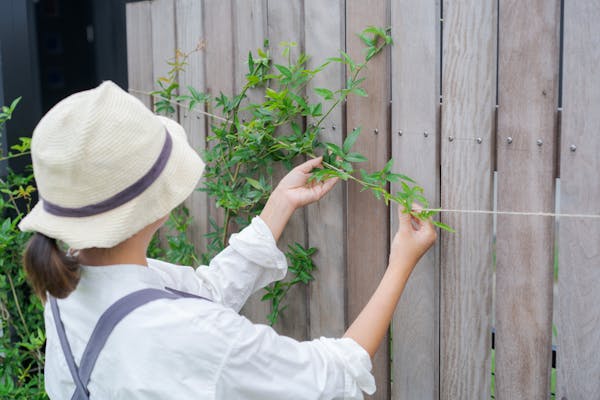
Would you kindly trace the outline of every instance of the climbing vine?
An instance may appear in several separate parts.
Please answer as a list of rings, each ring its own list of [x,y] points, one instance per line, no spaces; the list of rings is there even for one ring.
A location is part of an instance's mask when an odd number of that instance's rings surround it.
[[[319,133],[327,116],[350,96],[368,96],[362,85],[368,63],[393,42],[387,28],[369,27],[358,35],[365,46],[364,58],[358,63],[342,50],[339,55],[328,59],[313,69],[306,67],[309,57],[305,54],[293,55],[295,43],[281,43],[283,63],[274,63],[268,41],[254,54],[248,53],[246,81],[239,93],[229,96],[222,93],[212,96],[189,86],[182,88],[177,80],[177,74],[185,68],[190,53],[179,52],[170,64],[172,68],[168,75],[158,80],[158,89],[152,93],[157,99],[155,105],[157,112],[174,115],[177,106],[211,115],[211,134],[207,139],[208,145],[203,154],[206,165],[203,189],[223,213],[222,223],[211,220],[212,231],[207,235],[209,241],[206,253],[201,257],[206,262],[226,246],[227,237],[233,225],[240,229],[247,225],[252,217],[260,213],[273,188],[273,173],[282,165],[289,170],[296,160],[323,155],[323,168],[314,170],[310,179],[320,181],[335,177],[353,181],[387,203],[391,201],[403,204],[405,211],[421,219],[429,219],[434,215],[422,190],[409,176],[392,172],[393,160],[389,160],[382,170],[369,172],[354,166],[368,160],[365,156],[351,150],[360,133],[359,127],[348,134],[342,146],[320,140]],[[286,251],[292,279],[275,283],[265,288],[266,292],[262,299],[270,301],[273,307],[267,319],[273,324],[285,307],[284,297],[292,286],[301,283],[305,284],[314,279],[312,273],[315,268],[312,258],[316,248],[305,248],[301,243],[293,243]],[[344,87],[336,89],[324,88],[313,89],[316,94],[330,105],[325,110],[322,101],[310,102],[307,90],[308,83],[319,73],[333,63],[344,64],[349,76]],[[386,189],[390,182],[399,182],[402,190],[393,194]],[[248,99],[249,91],[261,91],[261,101],[253,102]],[[419,213],[411,209],[414,202],[421,203],[425,209]],[[431,222],[445,230],[450,228],[436,221]],[[315,121],[306,125],[306,120]]]

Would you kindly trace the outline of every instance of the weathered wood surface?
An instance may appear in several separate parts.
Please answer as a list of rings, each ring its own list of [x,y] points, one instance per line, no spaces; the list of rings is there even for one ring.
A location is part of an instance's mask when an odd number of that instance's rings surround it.
[[[126,4],[127,43],[128,85],[131,93],[141,100],[148,108],[152,108],[152,101],[149,95],[138,93],[138,91],[149,92],[153,90],[153,54],[152,31],[150,2],[138,2]]]
[[[496,3],[473,0],[461,2],[443,1],[444,16],[441,136],[441,208],[488,210],[492,208],[494,129],[496,61]],[[492,216],[450,213],[442,215],[442,221],[456,229],[456,233],[441,233],[441,253],[440,360],[440,399],[484,399],[490,397],[492,274]]]
[[[389,208],[369,192],[360,192],[360,187],[352,183],[348,185],[347,206],[347,309],[348,322],[350,325],[368,301],[378,284],[387,266],[389,250]],[[363,86],[369,97],[365,98],[350,97],[347,102],[347,132],[357,127],[362,127],[362,132],[354,147],[370,160],[362,165],[366,170],[382,169],[390,154],[390,126],[389,103],[391,98],[389,79],[390,52],[386,51],[370,62]],[[381,1],[350,0],[346,2],[346,37],[347,51],[352,58],[358,60],[364,59],[364,46],[356,34],[368,26],[385,26],[389,24],[388,3]],[[378,399],[388,399],[390,381],[389,344],[387,336],[372,362],[377,386],[377,391],[373,398]]]
[[[564,20],[564,49],[563,102],[560,157],[561,185],[561,213],[600,214],[600,180],[597,175],[600,170],[600,114],[598,110],[600,103],[600,49],[597,42],[600,35],[600,4],[596,1],[565,1]],[[600,364],[597,350],[600,343],[600,253],[598,240],[600,236],[600,220],[592,219],[561,218],[559,230],[559,257],[557,342],[558,346],[557,399],[598,399],[600,395]],[[576,147],[575,151],[570,150],[572,145]]]
[[[207,92],[214,97],[222,93],[230,97],[234,93],[233,42],[233,35],[232,0],[208,0],[203,2],[203,18],[205,49],[205,85]],[[224,214],[222,209],[217,209],[214,201],[209,201],[208,208],[208,218],[213,220],[220,226],[224,226]],[[210,134],[212,125],[217,125],[221,122],[213,118],[208,118],[208,134]],[[208,111],[219,114],[222,110],[215,110],[210,107]],[[206,145],[211,146],[210,142]]]
[[[152,70],[152,88],[158,88],[157,81],[161,78],[167,78],[172,67],[167,63],[174,61],[176,48],[176,34],[175,29],[176,25],[174,0],[153,0],[150,4],[150,10],[152,54],[151,60]],[[169,228],[164,226],[158,231],[158,236],[162,247],[166,248],[168,245],[167,235],[169,234]],[[177,111],[169,117],[177,120],[179,115]],[[154,108],[157,100],[157,99],[153,97],[152,102]]]
[[[268,1],[267,33],[271,44],[271,52],[274,63],[287,65],[287,58],[281,55],[282,48],[279,44],[283,42],[297,42],[297,47],[291,49],[290,54],[292,59],[296,59],[303,50],[304,22],[302,3],[298,1]],[[276,330],[281,333],[302,340],[308,338],[308,323],[309,319],[308,302],[308,290],[306,286],[296,285],[289,290],[286,300],[287,307],[284,314],[281,314],[275,326]],[[297,242],[305,246],[307,242],[305,219],[305,208],[296,211],[288,223],[278,244],[282,250],[286,251],[289,245]],[[276,169],[273,183],[274,187],[278,182],[288,171],[284,168]],[[302,126],[305,121],[299,120],[295,121]],[[285,279],[291,279],[290,275]]]
[[[246,81],[245,76],[248,72],[248,53],[251,52],[256,56],[256,49],[262,47],[264,39],[267,37],[266,26],[267,13],[265,0],[234,0],[233,7],[235,33],[234,31],[235,40],[234,51],[235,55],[234,76],[234,84],[235,92],[239,93],[242,91]],[[261,298],[266,292],[260,289],[258,292],[251,296],[242,309],[242,313],[252,321],[256,323],[268,323],[266,316],[271,312],[271,307],[269,301],[261,301]],[[247,91],[248,102],[260,102],[264,96],[260,89],[252,90]],[[242,119],[250,118],[247,113],[242,112]]]
[[[345,184],[340,183],[324,198],[316,204],[308,206],[306,212],[309,245],[318,249],[314,257],[318,270],[314,273],[315,279],[309,286],[310,324],[309,336],[313,338],[322,336],[333,337],[341,337],[346,329],[345,313],[345,214]],[[305,52],[311,56],[308,68],[314,68],[323,63],[329,57],[338,55],[345,43],[344,20],[344,0],[335,0],[324,2],[320,0],[305,0]],[[324,87],[334,91],[343,87],[345,81],[344,70],[341,64],[331,64],[311,81],[307,87],[308,96],[311,101],[322,101],[324,111],[331,107],[332,101],[325,101],[314,93],[313,88]],[[322,141],[342,144],[344,128],[343,108],[339,107],[323,121],[321,137]],[[316,122],[309,119],[308,124]]]
[[[380,169],[391,154],[397,160],[394,169],[418,179],[434,207],[490,209],[494,156],[498,166],[498,210],[553,211],[555,155],[560,153],[562,212],[598,213],[599,184],[597,179],[600,123],[596,108],[600,101],[599,55],[597,48],[599,8],[592,0],[565,3],[564,106],[560,152],[555,148],[558,60],[559,0],[479,2],[444,2],[443,75],[440,83],[440,33],[438,24],[441,1],[309,0],[298,1],[238,0],[156,0],[127,4],[127,34],[130,89],[151,91],[157,78],[166,74],[176,46],[187,52],[202,38],[207,44],[179,77],[183,85],[190,83],[215,95],[241,90],[247,55],[269,37],[273,54],[279,54],[279,41],[296,41],[312,57],[311,68],[344,47],[358,60],[363,48],[355,34],[369,25],[393,26],[394,48],[371,63],[364,86],[369,98],[350,98],[346,107],[332,113],[324,124],[323,139],[340,144],[349,130],[362,125],[363,132],[355,147],[370,159],[364,169]],[[428,253],[413,273],[394,317],[391,372],[387,340],[378,353],[374,364],[379,399],[485,398],[489,395],[491,267],[491,217],[443,213],[442,220],[459,230],[456,234],[442,233],[436,248]],[[317,280],[307,288],[298,288],[288,300],[291,306],[277,330],[297,338],[342,335],[372,294],[387,264],[389,236],[396,228],[396,214],[355,185],[340,185],[325,199],[295,216],[280,247],[293,240],[316,247]],[[498,216],[497,245],[496,399],[546,398],[549,385],[552,294],[553,222],[551,218]],[[600,366],[590,349],[599,343],[598,291],[600,255],[596,239],[600,234],[596,220],[560,220],[560,279],[558,295],[558,398],[593,398],[600,390]],[[191,235],[201,248],[208,215],[223,223],[222,212],[194,197],[188,202],[195,220]],[[201,149],[212,123],[180,110],[179,120],[189,130],[191,143]],[[306,88],[313,100],[315,87],[337,88],[345,82],[345,72],[336,65],[321,74]],[[499,93],[498,138],[495,146],[493,111],[495,83],[496,5],[499,9]],[[256,322],[263,322],[271,307],[255,296],[243,311]],[[441,85],[445,102],[440,117],[437,96]],[[133,93],[150,106],[150,97]]]
[[[204,53],[202,3],[195,0],[176,0],[176,33],[178,50],[189,55],[186,66],[179,74],[179,82],[182,92],[187,93],[189,85],[201,92],[205,91]],[[188,234],[199,255],[206,251],[206,234],[208,230],[208,215],[207,196],[205,192],[196,191],[186,200],[185,204],[191,212],[192,222]],[[186,131],[190,145],[199,153],[205,149],[206,141],[206,123],[204,115],[180,106],[179,113],[179,121]],[[196,105],[199,110],[204,110],[204,105]]]
[[[554,200],[556,112],[558,101],[558,54],[559,0],[534,0],[526,2],[514,0],[500,0],[499,33],[499,93],[498,132],[498,210],[554,212]],[[548,398],[551,354],[553,243],[553,220],[549,218],[499,215],[497,230],[496,313],[496,399],[537,399]],[[512,143],[508,144],[507,137],[512,137]]]
[[[152,57],[153,83],[162,78],[167,78],[172,67],[167,62],[175,60],[176,40],[176,34],[175,9],[174,0],[153,0],[150,4],[151,12],[152,50]],[[177,120],[177,112],[173,117]]]
[[[432,207],[439,207],[440,189],[438,143],[440,76],[440,0],[418,1],[403,0],[391,2],[392,35],[395,45],[391,49],[392,121],[392,156],[395,160],[394,171],[406,174],[416,180],[425,190],[425,196],[429,199]],[[425,255],[413,272],[405,288],[395,314],[392,326],[392,375],[391,398],[396,400],[413,399],[438,400],[439,370],[439,242]],[[392,206],[390,231],[392,238],[398,227],[398,214],[396,206]],[[399,183],[394,183],[391,188],[394,193],[401,190]]]

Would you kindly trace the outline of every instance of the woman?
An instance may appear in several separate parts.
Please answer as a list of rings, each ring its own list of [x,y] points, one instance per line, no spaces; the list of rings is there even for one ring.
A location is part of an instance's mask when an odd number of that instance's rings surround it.
[[[311,169],[320,166],[321,158],[306,161],[286,175],[273,192],[260,216],[238,234],[231,235],[229,246],[212,260],[209,266],[192,269],[145,258],[148,244],[171,210],[184,201],[195,188],[205,165],[189,145],[183,128],[174,121],[152,114],[143,104],[111,82],[105,82],[97,88],[72,95],[59,103],[44,116],[33,133],[31,158],[41,200],[20,224],[20,229],[35,232],[24,254],[24,266],[34,289],[46,305],[45,318],[47,338],[45,375],[47,392],[52,399],[359,399],[375,390],[370,359],[382,341],[403,288],[415,264],[436,238],[432,225],[400,213],[400,226],[392,244],[389,267],[369,303],[341,339],[323,338],[302,343],[279,335],[270,327],[253,324],[237,313],[252,292],[286,275],[286,260],[275,244],[294,210],[318,200],[334,186],[335,179],[315,185],[306,185]],[[63,252],[56,241],[65,243],[70,251]]]

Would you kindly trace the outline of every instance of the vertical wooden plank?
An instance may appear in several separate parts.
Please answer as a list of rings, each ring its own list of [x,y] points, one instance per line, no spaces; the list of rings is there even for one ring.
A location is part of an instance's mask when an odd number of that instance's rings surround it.
[[[234,90],[233,83],[234,70],[232,61],[233,57],[233,33],[232,0],[205,0],[203,4],[203,23],[206,43],[205,54],[205,83],[207,92],[213,96],[218,96],[220,92],[228,96],[232,95]],[[224,222],[224,215],[221,209],[217,209],[214,201],[209,201],[208,216],[222,226]],[[208,118],[209,127],[213,124],[218,125],[220,121]]]
[[[309,336],[313,338],[322,336],[341,337],[345,331],[345,251],[344,247],[345,237],[345,211],[343,206],[345,201],[345,185],[339,184],[320,202],[308,207],[306,211],[309,246],[319,248],[313,259],[318,268],[315,274],[315,281],[309,285],[310,327]],[[306,53],[311,56],[308,68],[315,68],[329,57],[335,56],[345,47],[344,0],[305,0],[305,45]],[[314,78],[307,87],[307,93],[310,101],[322,101],[324,111],[331,106],[332,101],[325,101],[313,92],[314,88],[324,87],[333,90],[343,87],[345,79],[342,64],[332,64]],[[343,140],[343,111],[341,106],[327,117],[322,126],[321,140],[341,145]],[[316,121],[308,120],[309,124]]]
[[[596,177],[600,167],[600,137],[600,115],[597,108],[600,103],[600,48],[597,41],[600,36],[600,4],[596,1],[565,1],[564,18],[564,46],[563,103],[561,138],[561,213],[599,214],[600,180]],[[557,399],[591,399],[600,397],[600,364],[597,350],[600,343],[600,255],[598,243],[600,236],[600,221],[596,219],[582,219],[564,218],[560,220],[559,237],[559,279],[557,325],[558,357]],[[576,146],[575,152],[570,149],[572,145]]]
[[[157,81],[161,78],[166,78],[172,67],[167,64],[174,60],[176,47],[175,17],[174,0],[153,0],[150,3],[152,33],[151,31],[152,43],[152,88],[158,88]],[[169,229],[165,226],[159,230],[158,235],[162,247],[167,248],[168,244],[167,237]],[[170,115],[171,118],[178,119],[177,107],[174,115]],[[153,107],[156,99],[152,99]]]
[[[201,49],[190,54],[186,68],[179,73],[179,83],[183,91],[187,92],[187,86],[191,86],[201,92],[205,91],[204,50],[202,49],[204,32],[203,31],[202,2],[195,0],[176,0],[175,9],[177,36],[177,48],[184,53],[189,53],[196,49]],[[205,236],[208,231],[208,217],[207,196],[205,192],[196,191],[186,200],[185,204],[188,208],[193,222],[188,233],[190,238],[196,249],[197,254],[201,254],[206,251],[206,240]],[[198,113],[191,112],[187,109],[181,108],[179,114],[179,121],[186,131],[190,145],[199,152],[205,149],[206,141],[206,124],[205,117]]]
[[[137,97],[148,107],[152,108],[152,101],[149,95],[145,95],[137,92],[149,92],[153,90],[152,24],[150,6],[150,1],[131,3],[126,4],[127,48],[128,76],[128,83],[130,92]]]
[[[218,96],[220,91],[229,96],[233,93],[233,63],[231,62],[233,51],[233,35],[232,0],[204,0],[204,7],[203,20],[205,29],[206,49],[206,89],[214,96]]]
[[[206,89],[213,97],[218,96],[220,92],[230,97],[233,93],[233,57],[233,33],[232,0],[205,0],[203,9],[204,21],[204,36],[206,40],[205,61]],[[223,209],[217,209],[214,201],[208,200],[208,217],[213,219],[220,227],[224,222]],[[209,126],[219,124],[220,121],[209,118],[208,122]]]
[[[235,92],[239,93],[242,91],[246,81],[245,76],[248,72],[248,53],[251,52],[256,56],[256,49],[262,47],[267,32],[266,19],[266,0],[233,0],[234,41],[235,47],[234,52],[236,61],[234,66]],[[261,298],[265,293],[262,289],[248,299],[241,312],[252,321],[256,323],[268,323],[267,316],[271,310],[269,301],[261,301]],[[251,89],[247,92],[248,102],[260,102],[264,98],[263,89]],[[249,118],[249,115],[245,115],[242,111],[242,118]]]
[[[174,60],[176,43],[174,0],[153,0],[150,4],[151,10],[152,40],[152,58],[153,82],[155,83],[159,78],[167,76],[172,67],[167,63]],[[177,115],[172,116],[176,119]]]
[[[376,199],[368,192],[361,192],[357,185],[349,184],[347,199],[347,309],[348,323],[353,321],[365,305],[377,286],[387,266],[389,249],[389,209],[383,202]],[[347,102],[347,131],[362,126],[362,133],[356,143],[356,149],[370,160],[363,165],[366,170],[382,169],[390,154],[390,134],[389,113],[390,91],[390,54],[388,49],[370,63],[363,86],[369,97],[365,98],[350,97]],[[369,25],[384,26],[389,25],[389,1],[376,0],[346,0],[346,40],[348,55],[357,60],[364,59],[363,44],[356,35]],[[377,391],[373,398],[380,399],[388,399],[390,381],[389,344],[386,338],[378,351],[373,362]]]
[[[515,0],[500,0],[498,151],[498,210],[553,212],[554,208],[554,164],[557,97],[559,5],[559,0],[534,0],[526,2]],[[548,398],[551,354],[553,255],[553,222],[551,218],[534,216],[528,217],[499,215],[497,225],[496,312],[496,399],[537,399]],[[512,143],[508,144],[507,137],[512,137]]]
[[[282,42],[295,42],[299,45],[290,52],[292,59],[296,58],[303,50],[303,38],[304,34],[303,17],[303,0],[295,0],[291,1],[267,1],[268,13],[268,35],[271,45],[271,51],[274,63],[287,65],[287,59],[281,55],[282,48],[278,45]],[[284,314],[280,315],[279,320],[275,326],[278,331],[299,340],[308,339],[308,322],[307,287],[300,285],[295,285],[288,293],[286,301],[287,307]],[[306,246],[305,208],[296,211],[290,220],[279,242],[279,247],[285,251],[289,244],[297,242]],[[283,169],[276,172],[274,184],[288,171]],[[298,121],[301,125],[304,121]]]
[[[495,100],[497,7],[495,2],[477,0],[454,2],[446,0],[443,5],[444,14],[442,74],[441,159],[441,208],[491,210],[493,203],[493,133]],[[440,399],[485,399],[490,397],[492,274],[492,215],[449,213],[441,215],[443,222],[455,228],[457,233],[441,233],[441,266],[440,367]]]
[[[245,83],[245,76],[248,72],[248,53],[251,52],[256,56],[256,50],[262,47],[267,35],[267,4],[266,0],[233,0],[233,8],[234,34],[235,38],[234,43],[235,64],[234,67],[235,71],[234,76],[235,83],[234,85],[236,92],[241,92]],[[250,101],[260,100],[263,96],[260,90],[247,92]]]
[[[391,50],[392,114],[392,156],[395,160],[394,171],[408,175],[417,181],[425,190],[425,195],[431,202],[430,207],[439,207],[440,187],[438,150],[439,140],[438,129],[440,77],[440,0],[418,1],[403,0],[391,2],[392,35],[395,43]],[[392,326],[392,376],[391,397],[396,400],[411,399],[438,400],[439,370],[439,240],[435,247],[424,256],[413,272],[405,288],[395,314]],[[392,206],[391,235],[397,230],[397,208]],[[392,185],[392,192],[400,191],[400,185],[396,183]]]

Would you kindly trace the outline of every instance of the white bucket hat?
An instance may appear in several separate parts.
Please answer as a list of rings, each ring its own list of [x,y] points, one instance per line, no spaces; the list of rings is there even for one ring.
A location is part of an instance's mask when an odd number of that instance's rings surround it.
[[[35,231],[64,242],[73,249],[96,247],[111,247],[130,237],[146,226],[166,215],[193,192],[205,166],[196,152],[189,146],[184,129],[176,121],[153,114],[137,99],[108,80],[96,88],[71,95],[54,106],[41,120],[34,131],[31,144],[33,166],[40,200],[18,226],[24,231]]]

